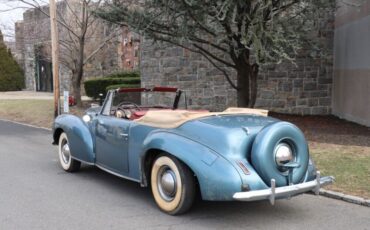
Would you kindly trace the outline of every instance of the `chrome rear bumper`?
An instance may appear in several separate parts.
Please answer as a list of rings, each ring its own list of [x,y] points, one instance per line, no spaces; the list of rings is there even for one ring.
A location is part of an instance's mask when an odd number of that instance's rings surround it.
[[[334,177],[330,176],[324,177],[320,177],[320,172],[317,172],[316,178],[315,180],[299,184],[281,187],[276,187],[274,178],[271,181],[271,188],[267,189],[247,192],[239,192],[234,194],[233,197],[236,200],[242,201],[246,201],[269,200],[272,205],[275,203],[275,199],[280,198],[288,198],[295,195],[301,194],[306,192],[313,191],[318,196],[320,187],[328,185],[334,182]]]

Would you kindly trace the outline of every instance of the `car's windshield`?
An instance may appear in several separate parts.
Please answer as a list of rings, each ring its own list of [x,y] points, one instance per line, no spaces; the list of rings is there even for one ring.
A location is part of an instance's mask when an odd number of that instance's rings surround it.
[[[141,108],[164,108],[173,109],[176,104],[176,98],[178,98],[177,109],[186,109],[185,94],[176,92],[165,92],[150,91],[146,92],[125,92],[115,93],[112,104],[112,108],[119,106],[127,104],[132,104],[136,105]]]

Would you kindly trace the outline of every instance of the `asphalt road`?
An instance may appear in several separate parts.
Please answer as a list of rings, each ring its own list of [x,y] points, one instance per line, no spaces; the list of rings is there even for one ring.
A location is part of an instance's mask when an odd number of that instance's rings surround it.
[[[13,229],[114,229],[224,229],[332,229],[359,230],[370,229],[370,208],[360,206],[318,196],[304,195],[288,200],[278,201],[275,206],[271,206],[266,202],[243,203],[239,202],[210,202],[198,201],[190,213],[175,217],[167,215],[158,210],[153,200],[149,189],[141,188],[139,184],[115,177],[91,166],[83,166],[81,171],[73,174],[64,172],[57,162],[57,148],[51,145],[51,133],[48,131],[2,121],[0,121],[0,230]]]

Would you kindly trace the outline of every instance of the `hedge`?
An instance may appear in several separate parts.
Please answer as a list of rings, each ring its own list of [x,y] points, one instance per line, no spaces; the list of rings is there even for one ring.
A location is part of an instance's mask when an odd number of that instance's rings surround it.
[[[85,81],[84,84],[86,95],[95,99],[99,98],[99,94],[102,93],[104,98],[105,96],[107,91],[107,87],[114,85],[127,85],[128,87],[132,87],[131,86],[135,87],[140,84],[140,77],[134,76],[136,77],[123,77],[117,78],[119,77],[113,78],[107,78],[109,77],[103,78],[99,78]]]
[[[6,46],[2,44],[2,41],[0,41],[0,91],[15,91],[23,89],[25,86],[25,82],[23,72],[20,67],[14,59],[12,55],[9,50],[7,50]]]
[[[119,72],[115,73],[105,76],[105,78],[140,78],[140,76],[139,72],[135,71],[122,71],[124,72]]]
[[[111,85],[106,88],[106,91],[113,90],[113,89],[126,88],[139,88],[142,86],[139,84],[119,84],[115,85]]]

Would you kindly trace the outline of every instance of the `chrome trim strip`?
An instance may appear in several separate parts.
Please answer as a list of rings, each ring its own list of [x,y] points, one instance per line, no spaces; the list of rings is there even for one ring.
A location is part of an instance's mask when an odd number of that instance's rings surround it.
[[[111,174],[121,178],[133,181],[140,183],[141,183],[141,181],[136,179],[121,175],[102,166],[97,164],[95,164],[98,168]]]
[[[271,188],[267,189],[253,191],[245,192],[238,192],[233,195],[233,199],[240,201],[250,201],[265,200],[269,200],[272,206],[277,198],[289,198],[289,197],[307,192],[312,191],[316,193],[318,192],[321,186],[325,186],[334,183],[334,177],[330,176],[320,178],[320,172],[317,172],[317,177],[315,180],[299,184],[289,186],[279,187],[276,188],[273,179],[271,182]]]

